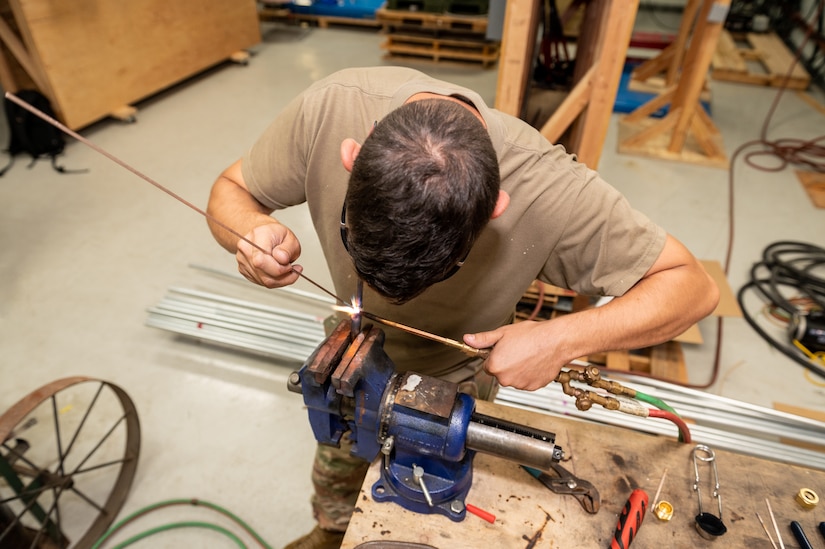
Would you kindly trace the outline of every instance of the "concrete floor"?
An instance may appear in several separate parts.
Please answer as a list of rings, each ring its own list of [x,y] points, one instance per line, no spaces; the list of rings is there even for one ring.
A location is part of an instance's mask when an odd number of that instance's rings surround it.
[[[192,268],[192,263],[229,273],[235,272],[234,258],[215,245],[200,216],[78,142],[70,142],[61,161],[68,168],[87,168],[88,174],[59,175],[45,161],[28,168],[23,158],[0,180],[0,201],[6,208],[0,220],[0,344],[2,351],[1,411],[42,384],[74,374],[109,380],[124,388],[138,408],[144,442],[135,481],[121,515],[168,498],[198,498],[221,504],[248,522],[270,545],[279,546],[312,528],[309,473],[314,443],[299,396],[286,392],[286,378],[296,365],[192,341],[145,325],[148,310],[173,286],[195,288],[324,315],[327,308]],[[380,34],[364,30],[298,28],[268,24],[248,66],[224,64],[138,105],[136,124],[104,120],[82,134],[202,208],[216,174],[240,156],[286,102],[312,82],[346,65],[385,65]],[[699,257],[723,262],[728,244],[728,172],[720,169],[617,154],[615,115],[598,169],[638,207],[682,241]],[[729,279],[734,291],[746,281],[749,269],[770,242],[791,239],[823,244],[825,211],[814,208],[790,169],[766,174],[738,163],[735,175],[734,205],[736,233]],[[769,348],[742,319],[726,320],[719,380],[710,392],[766,406],[779,401],[825,412],[823,380],[806,376],[803,369]],[[757,136],[775,90],[714,82],[713,111],[728,153]],[[769,137],[813,138],[821,132],[824,117],[789,92],[781,101]],[[478,90],[491,105],[495,100],[496,70],[410,62],[410,66]],[[302,239],[304,272],[322,284],[331,285],[305,210],[296,207],[280,216]],[[706,343],[685,349],[692,382],[703,382],[712,368],[716,324],[708,319],[700,324]],[[144,547],[223,546],[213,531],[166,532]],[[213,516],[200,509],[171,509],[131,527],[130,533],[186,517],[213,521]],[[318,292],[302,281],[299,288]]]

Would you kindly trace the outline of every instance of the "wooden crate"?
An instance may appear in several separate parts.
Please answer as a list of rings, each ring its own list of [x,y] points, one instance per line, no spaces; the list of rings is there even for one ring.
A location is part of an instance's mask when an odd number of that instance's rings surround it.
[[[175,2],[160,0],[136,0],[128,2],[102,2],[98,0],[73,0],[69,2],[34,0],[0,0],[1,12],[14,19],[0,22],[0,38],[6,46],[0,62],[0,82],[6,91],[16,91],[28,85],[27,81],[14,77],[21,69],[50,100],[59,118],[70,128],[79,129],[107,116],[130,111],[133,104],[217,64],[232,59],[234,55],[260,42],[260,30],[256,4],[253,0],[182,0]]]
[[[785,86],[790,89],[806,89],[810,83],[810,76],[801,64],[796,63],[788,78],[788,74],[794,61],[794,56],[775,33],[751,33],[734,35],[725,30],[721,32],[711,64],[712,68],[711,77],[716,80],[775,87]]]

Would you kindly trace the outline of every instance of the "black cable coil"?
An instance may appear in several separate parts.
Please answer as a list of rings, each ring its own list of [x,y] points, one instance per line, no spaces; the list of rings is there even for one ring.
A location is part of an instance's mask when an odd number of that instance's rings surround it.
[[[790,358],[818,375],[825,377],[825,368],[820,360],[813,360],[792,344],[793,340],[797,340],[813,353],[825,350],[825,279],[822,275],[825,271],[825,249],[809,243],[793,241],[778,241],[767,246],[763,251],[762,260],[754,264],[751,270],[750,280],[738,292],[737,299],[745,319],[756,332],[771,345]],[[788,323],[788,339],[791,343],[779,341],[762,328],[744,306],[744,296],[749,291],[753,291],[772,306],[776,314]]]

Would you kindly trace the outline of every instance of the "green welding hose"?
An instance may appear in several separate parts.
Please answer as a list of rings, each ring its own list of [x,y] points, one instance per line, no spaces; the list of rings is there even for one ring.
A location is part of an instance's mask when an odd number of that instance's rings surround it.
[[[662,410],[667,411],[674,414],[678,416],[679,414],[670,406],[660,399],[639,391],[636,391],[635,398],[641,401],[645,402],[654,406]]]
[[[113,547],[113,549],[122,549],[150,536],[166,531],[179,528],[201,528],[214,530],[230,538],[236,545],[242,549],[247,549],[247,547],[240,538],[227,529],[215,524],[193,521],[172,523],[153,528],[140,533]]]
[[[250,535],[265,549],[273,549],[247,523],[226,509],[216,504],[206,501],[193,498],[189,499],[175,499],[162,501],[142,508],[123,519],[113,526],[93,545],[91,549],[99,549],[104,542],[124,526],[142,516],[166,507],[178,505],[188,505],[204,507],[215,511],[225,516],[241,527]],[[125,547],[129,544],[149,535],[174,528],[193,527],[210,528],[228,535],[242,547],[245,547],[241,541],[229,531],[219,526],[201,522],[186,522],[182,523],[175,523],[151,530],[127,540],[126,545],[120,545],[116,547]]]

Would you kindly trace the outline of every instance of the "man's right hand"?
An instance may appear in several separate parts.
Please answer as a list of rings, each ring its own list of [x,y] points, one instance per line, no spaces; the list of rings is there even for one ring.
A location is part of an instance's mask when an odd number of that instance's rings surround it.
[[[236,254],[239,272],[250,281],[268,288],[282,287],[292,284],[298,279],[301,267],[292,263],[300,256],[301,248],[299,241],[291,230],[270,216],[273,210],[258,202],[249,191],[243,177],[240,159],[225,170],[214,183],[210,195],[207,210],[211,217],[207,219],[210,230],[218,243],[227,250]],[[221,225],[232,228],[232,232],[225,230]],[[238,237],[241,233],[250,243]]]
[[[239,271],[244,277],[253,282],[268,288],[282,287],[292,284],[297,280],[302,269],[301,265],[293,265],[294,261],[300,256],[301,250],[300,243],[290,229],[279,223],[275,221],[255,228],[244,237],[256,244],[260,249],[242,239],[238,241],[236,257]]]

